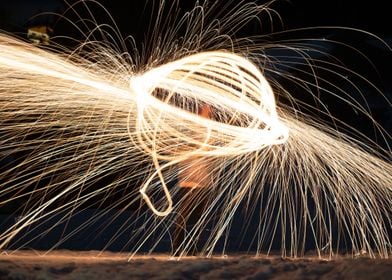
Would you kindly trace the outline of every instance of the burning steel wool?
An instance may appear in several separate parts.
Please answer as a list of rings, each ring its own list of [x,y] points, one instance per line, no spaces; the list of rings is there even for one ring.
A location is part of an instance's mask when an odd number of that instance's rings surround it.
[[[152,157],[156,170],[140,190],[146,202],[156,215],[168,215],[172,210],[172,201],[162,173],[164,169],[182,162],[194,156],[202,157],[231,157],[258,151],[272,145],[284,143],[288,136],[288,131],[278,118],[273,92],[268,83],[255,65],[237,55],[225,52],[207,52],[193,55],[151,70],[143,75],[131,79],[131,86],[136,95],[137,112],[136,131],[140,146]],[[216,108],[220,115],[218,121],[209,120],[189,112],[184,108],[178,108],[168,103],[170,99],[175,99],[174,104],[181,100],[183,106],[187,106],[188,102],[204,103]],[[160,212],[155,209],[146,193],[147,188],[155,176],[160,177],[160,183],[164,189],[169,205],[166,211]],[[156,89],[167,91],[166,103],[150,95]],[[160,166],[159,160],[166,161],[165,166]],[[202,135],[199,140],[195,135]]]
[[[334,81],[322,81],[331,87],[325,88],[314,76],[319,68],[335,77],[341,77],[345,72],[356,73],[332,61],[312,61],[307,49],[318,54],[323,52],[298,40],[265,43],[255,38],[237,38],[232,35],[254,17],[275,15],[268,5],[238,4],[220,19],[208,21],[213,4],[198,4],[192,11],[172,22],[173,27],[167,29],[163,20],[166,2],[162,0],[152,38],[156,45],[143,55],[136,51],[122,51],[107,42],[95,42],[93,32],[107,33],[99,27],[86,36],[86,42],[72,52],[43,49],[4,34],[0,34],[0,155],[2,159],[21,155],[1,169],[0,206],[24,198],[21,218],[0,233],[0,247],[5,249],[27,231],[41,225],[55,213],[65,214],[48,231],[63,223],[81,207],[98,206],[106,196],[126,187],[121,199],[112,206],[121,206],[122,211],[141,201],[149,207],[137,209],[129,219],[131,227],[143,222],[143,233],[130,236],[131,254],[136,254],[149,239],[155,238],[152,250],[178,221],[176,217],[187,207],[185,215],[197,215],[195,224],[185,230],[183,238],[171,252],[181,256],[186,255],[202,234],[208,235],[199,252],[210,257],[219,243],[230,229],[233,217],[243,207],[251,213],[256,207],[260,208],[254,238],[257,243],[256,254],[269,253],[274,242],[280,242],[281,255],[294,257],[303,255],[309,242],[313,244],[318,256],[333,257],[344,243],[352,253],[387,258],[391,252],[392,168],[389,149],[383,154],[374,143],[362,143],[363,138],[342,133],[333,126],[306,113],[305,107],[275,80],[267,78],[266,71],[284,76],[274,65],[274,59],[264,53],[270,49],[288,49],[309,63],[308,81],[290,74],[285,77],[300,87],[304,93],[317,100],[319,90],[335,96],[373,121],[369,111],[342,88],[332,86]],[[194,168],[194,161],[203,163],[212,184],[203,186],[204,195],[179,195],[179,187],[173,184],[179,172]],[[390,135],[374,122],[374,126],[387,142],[391,140]],[[181,27],[187,29],[186,36],[175,41],[175,33]],[[204,105],[211,109],[211,118],[197,113]],[[191,213],[201,203],[206,205],[200,213]],[[290,66],[290,58],[276,62]],[[328,111],[321,108],[319,114],[328,115]],[[166,29],[166,33],[158,36],[157,31]],[[290,104],[278,101],[285,98]],[[191,203],[182,203],[191,198]],[[79,233],[77,228],[71,235]]]

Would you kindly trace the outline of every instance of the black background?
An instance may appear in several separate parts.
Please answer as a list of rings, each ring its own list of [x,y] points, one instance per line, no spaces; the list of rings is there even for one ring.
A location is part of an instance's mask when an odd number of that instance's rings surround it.
[[[274,3],[272,7],[276,9],[283,18],[286,28],[288,29],[321,25],[344,26],[362,29],[383,37],[390,37],[392,33],[390,28],[391,23],[387,1],[374,1],[336,0],[321,0],[317,1],[307,0],[279,0]],[[31,17],[41,12],[54,12],[61,13],[66,9],[67,5],[61,0],[15,0],[11,1],[3,0],[0,4],[0,28],[9,31],[22,31]],[[98,0],[110,13],[118,24],[121,31],[125,34],[137,35],[143,32],[143,28],[149,19],[148,14],[148,0],[135,0],[131,1],[111,0]],[[196,0],[180,0],[180,5],[184,10],[192,8]],[[74,3],[74,0],[69,0],[68,3]],[[229,2],[227,1],[220,1],[223,3]],[[258,3],[263,3],[263,1],[258,1]],[[55,19],[45,19],[51,21]]]

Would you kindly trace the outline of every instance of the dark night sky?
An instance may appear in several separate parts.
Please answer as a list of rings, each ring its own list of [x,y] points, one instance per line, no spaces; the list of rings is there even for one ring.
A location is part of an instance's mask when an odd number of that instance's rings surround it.
[[[382,36],[389,36],[392,34],[390,28],[387,1],[374,1],[371,3],[367,1],[343,0],[322,0],[318,1],[306,0],[281,0],[273,5],[283,18],[287,28],[306,27],[320,25],[336,25],[360,28]],[[0,2],[0,28],[8,30],[13,29],[17,29],[25,24],[31,16],[41,12],[60,12],[66,8],[62,0],[19,0],[7,1],[5,0]],[[143,0],[121,1],[123,0],[99,0],[109,11],[118,23],[121,30],[125,33],[133,33],[143,31],[139,28],[135,30],[134,26],[139,24],[148,18],[145,14],[143,15],[141,11],[147,1]],[[196,1],[186,0],[182,0],[179,5],[185,9],[193,6]],[[67,2],[76,2],[71,0]],[[223,4],[228,1],[222,1]]]

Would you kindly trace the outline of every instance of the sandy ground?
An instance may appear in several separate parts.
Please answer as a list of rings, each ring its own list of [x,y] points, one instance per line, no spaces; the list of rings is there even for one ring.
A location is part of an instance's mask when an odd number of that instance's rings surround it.
[[[11,253],[3,252],[0,256],[0,279],[103,279],[228,279],[342,279],[392,279],[392,260],[341,257],[328,261],[309,257],[300,259],[283,259],[279,257],[256,257],[244,255],[239,255],[207,258],[193,257],[182,258],[181,260],[171,258],[165,255],[136,256],[128,261],[129,255],[122,253],[112,253],[61,251],[60,250],[45,254],[33,251],[21,251]]]

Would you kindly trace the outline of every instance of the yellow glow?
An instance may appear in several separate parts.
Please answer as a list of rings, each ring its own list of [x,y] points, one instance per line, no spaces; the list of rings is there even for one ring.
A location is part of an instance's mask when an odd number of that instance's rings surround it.
[[[166,64],[135,77],[131,78],[130,86],[136,94],[137,110],[136,131],[141,147],[152,156],[155,164],[156,170],[143,186],[140,191],[146,202],[154,213],[161,216],[168,215],[172,210],[172,202],[170,194],[162,175],[163,169],[190,159],[196,156],[234,156],[260,150],[271,145],[282,144],[287,140],[288,130],[278,118],[274,96],[271,87],[255,65],[240,56],[230,53],[217,51],[196,54],[171,63]],[[197,103],[211,104],[221,114],[229,114],[234,116],[237,120],[235,125],[208,119],[171,104],[166,103],[151,95],[157,89],[166,91],[168,95],[177,95],[176,99],[187,99]],[[158,211],[152,204],[146,193],[147,188],[155,176],[159,177],[168,201],[168,208],[163,211]],[[168,161],[163,167],[159,163],[159,159]],[[173,143],[172,147],[166,143]]]

